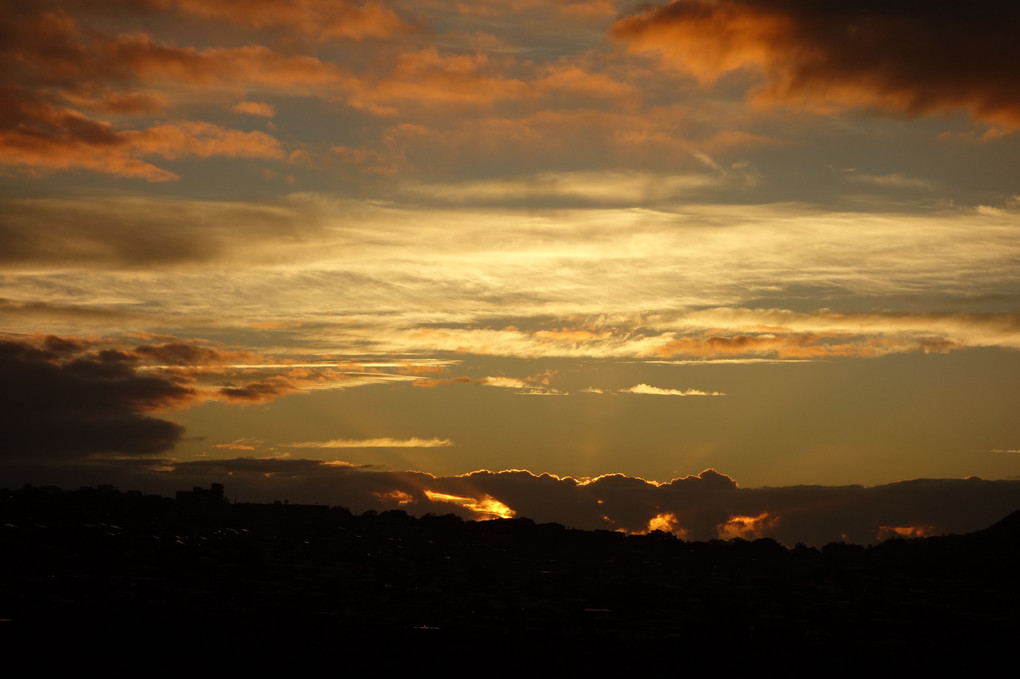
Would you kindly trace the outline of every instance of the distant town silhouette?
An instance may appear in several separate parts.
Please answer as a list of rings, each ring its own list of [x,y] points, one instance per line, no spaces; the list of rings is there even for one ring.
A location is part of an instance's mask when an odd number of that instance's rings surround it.
[[[345,508],[322,505],[229,503],[220,484],[178,492],[173,499],[103,486],[72,491],[30,486],[2,493],[0,633],[109,631],[125,638],[170,629],[239,639],[272,629],[275,640],[340,640],[362,650],[396,639],[408,649],[447,648],[487,638],[559,648],[663,646],[680,650],[739,648],[748,653],[793,647],[822,654],[911,648],[913,653],[935,653],[945,647],[1011,647],[1019,630],[1015,568],[1020,550],[1020,511],[975,534],[889,540],[872,547],[841,543],[787,548],[772,539],[689,542],[658,530],[643,535],[576,530],[523,518],[468,521],[452,514],[414,517],[400,510],[354,514]]]

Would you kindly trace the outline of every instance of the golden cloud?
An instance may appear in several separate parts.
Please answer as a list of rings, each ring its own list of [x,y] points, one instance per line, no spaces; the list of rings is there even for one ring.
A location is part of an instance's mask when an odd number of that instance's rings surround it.
[[[290,0],[286,3],[275,0],[152,0],[157,5],[172,5],[182,12],[210,19],[220,20],[256,29],[281,28],[294,32],[302,37],[316,40],[382,38],[405,34],[414,30],[411,24],[400,18],[393,9],[383,2],[371,1],[358,3],[347,0]]]

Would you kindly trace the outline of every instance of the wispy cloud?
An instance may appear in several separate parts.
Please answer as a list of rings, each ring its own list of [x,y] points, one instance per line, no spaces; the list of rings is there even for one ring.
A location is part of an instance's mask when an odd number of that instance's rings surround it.
[[[450,440],[437,438],[425,439],[415,437],[404,439],[399,439],[384,437],[382,438],[358,439],[336,439],[325,441],[312,441],[283,444],[283,447],[300,448],[431,448],[448,447],[454,445]]]
[[[454,184],[433,184],[407,185],[404,189],[412,195],[456,203],[511,203],[544,202],[553,200],[582,201],[604,204],[652,204],[677,199],[693,190],[722,185],[727,181],[723,174],[696,174],[676,175],[630,172],[579,172],[547,173],[513,178],[479,181],[467,181]]]
[[[0,255],[13,275],[0,282],[0,296],[10,300],[32,299],[30,331],[39,329],[40,304],[75,305],[77,316],[62,332],[78,332],[83,311],[93,310],[109,333],[118,329],[107,314],[132,312],[123,330],[139,328],[139,314],[155,322],[229,326],[262,322],[302,324],[291,332],[318,342],[340,343],[340,351],[386,355],[441,351],[524,356],[565,355],[663,358],[655,353],[669,337],[653,335],[688,328],[751,336],[770,326],[864,334],[884,329],[967,344],[981,332],[982,342],[1017,341],[1000,320],[955,314],[786,314],[744,308],[752,298],[789,296],[813,288],[852,298],[917,294],[918,289],[933,297],[1008,293],[1020,280],[1013,265],[1020,252],[1015,236],[1015,215],[954,210],[922,216],[825,213],[791,205],[736,207],[686,205],[681,214],[655,210],[573,209],[548,215],[475,209],[422,211],[300,194],[278,203],[257,206],[158,199],[4,200]],[[611,315],[622,320],[618,326],[527,328],[529,318]],[[487,327],[486,318],[516,318],[519,330]],[[343,322],[322,310],[334,308],[336,288],[343,287]],[[696,308],[736,308],[728,320],[722,311],[692,312]],[[704,352],[690,357],[740,358]],[[244,265],[226,275],[223,265]],[[133,272],[142,265],[150,270],[143,277]],[[486,226],[498,217],[499,230]]]
[[[708,392],[697,389],[677,389],[654,387],[644,383],[619,391],[622,393],[667,396],[725,396],[725,393],[716,391]]]
[[[489,386],[501,388],[518,389],[526,389],[528,386],[524,380],[502,376],[489,377],[481,378],[480,383]]]
[[[242,101],[231,107],[231,110],[237,113],[266,117],[271,118],[275,116],[276,112],[274,107],[270,104],[264,102]]]
[[[883,187],[887,187],[901,189],[909,189],[930,191],[935,189],[935,185],[932,181],[920,178],[911,177],[896,173],[883,175],[857,174],[849,174],[850,179],[856,182],[870,184]]]

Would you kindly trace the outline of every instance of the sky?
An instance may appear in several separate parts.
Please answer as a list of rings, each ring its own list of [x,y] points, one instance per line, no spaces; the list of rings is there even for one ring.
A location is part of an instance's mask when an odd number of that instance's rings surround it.
[[[857,523],[816,533],[859,538],[974,528],[1020,506],[1020,43],[1020,8],[1009,2],[811,2],[807,0],[545,1],[108,0],[3,1],[0,35],[0,485],[100,483],[162,491],[219,481],[236,500],[314,502],[482,517],[524,515],[590,528],[670,531],[682,536],[799,536],[826,506],[829,519],[854,513]],[[922,486],[931,498],[955,498],[956,522],[916,498]],[[959,505],[984,512],[959,518]]]

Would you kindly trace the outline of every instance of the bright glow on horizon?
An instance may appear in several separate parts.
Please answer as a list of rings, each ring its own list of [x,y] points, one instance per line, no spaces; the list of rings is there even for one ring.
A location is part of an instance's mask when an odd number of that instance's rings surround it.
[[[479,520],[499,518],[513,518],[517,513],[506,505],[487,494],[479,499],[442,493],[425,489],[424,493],[429,500],[435,502],[441,502],[454,504],[474,512]]]

